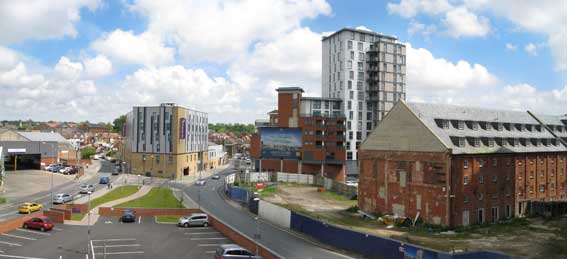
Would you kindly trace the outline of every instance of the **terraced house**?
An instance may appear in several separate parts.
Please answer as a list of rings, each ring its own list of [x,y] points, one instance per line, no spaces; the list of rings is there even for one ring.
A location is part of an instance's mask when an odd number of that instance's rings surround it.
[[[127,119],[122,133],[125,138],[124,149],[125,160],[131,173],[151,176],[177,179],[197,172],[204,169],[208,161],[208,118],[206,113],[181,107],[171,103],[165,103],[157,106],[133,107],[132,111],[127,114]]]
[[[516,216],[524,216],[535,205],[567,204],[566,180],[567,160],[567,117],[534,114],[530,112],[503,111],[446,105],[411,103],[400,101],[383,120],[362,145],[360,161],[359,205],[362,210],[369,212],[389,212],[413,218],[417,216],[429,223],[455,226],[497,221]]]

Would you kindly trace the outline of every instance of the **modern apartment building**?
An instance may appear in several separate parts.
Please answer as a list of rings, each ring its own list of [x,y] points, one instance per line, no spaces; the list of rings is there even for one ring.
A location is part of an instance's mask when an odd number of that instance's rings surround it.
[[[454,226],[495,222],[515,216],[524,216],[534,207],[557,208],[560,204],[564,209],[567,202],[567,141],[567,116],[538,115],[528,112],[503,111],[446,105],[411,103],[400,101],[395,106],[366,140],[362,144],[359,157],[360,175],[358,202],[361,209],[368,212],[390,212],[405,217],[419,217],[428,223]]]
[[[303,90],[298,87],[282,87],[277,89],[278,95],[278,109],[269,112],[270,122],[269,126],[258,128],[258,133],[254,135],[251,140],[250,154],[257,168],[263,171],[281,171],[291,173],[322,175],[340,181],[345,179],[345,119],[342,107],[342,100],[335,98],[302,97]],[[263,130],[276,127],[284,129],[300,129],[300,136],[290,136],[290,138],[299,137],[301,142],[300,153],[291,159],[281,159],[277,157],[266,157],[262,156],[263,143],[261,137]]]
[[[130,167],[128,170],[132,173],[177,179],[185,175],[193,174],[207,168],[208,138],[208,117],[206,113],[181,107],[171,103],[165,103],[157,106],[133,107],[133,110],[126,115],[127,119],[123,133],[125,138],[124,147],[125,160]]]
[[[346,142],[347,160],[357,160],[357,150],[362,142],[376,126],[379,121],[386,115],[398,100],[405,100],[406,94],[406,52],[405,45],[401,43],[394,37],[364,30],[344,28],[322,39],[322,96],[328,98],[338,98],[343,100],[342,104],[347,120],[347,138]]]

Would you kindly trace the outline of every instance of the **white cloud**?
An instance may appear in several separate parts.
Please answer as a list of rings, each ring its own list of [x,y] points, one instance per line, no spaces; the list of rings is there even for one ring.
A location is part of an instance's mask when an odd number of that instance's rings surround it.
[[[416,21],[411,21],[409,26],[407,30],[408,34],[413,35],[418,33],[425,37],[427,37],[437,31],[437,27],[435,25],[431,24],[427,25],[420,23]]]
[[[387,3],[387,9],[389,13],[395,13],[405,18],[412,18],[420,13],[424,13],[430,15],[437,15],[445,12],[451,9],[451,4],[446,0],[401,0],[399,4]]]
[[[110,74],[112,71],[112,62],[105,57],[107,56],[99,55],[94,58],[89,58],[83,61],[84,66],[85,70],[85,77],[88,78],[95,79],[103,77]]]
[[[75,37],[77,33],[75,26],[80,19],[80,12],[84,7],[94,11],[99,4],[99,0],[65,0],[61,1],[33,0],[20,0],[16,1],[0,1],[0,39],[0,43],[13,43],[28,39],[50,39],[68,36]]]
[[[372,30],[364,26],[358,26],[354,29],[366,31],[373,32]]]
[[[512,51],[516,51],[517,49],[517,45],[512,44],[510,43],[506,43],[505,46],[506,50]]]
[[[536,45],[532,43],[528,43],[524,48],[524,49],[529,55],[536,56],[538,55],[537,51],[537,47]]]
[[[7,68],[10,68],[16,65],[19,61],[19,54],[11,49],[0,46],[0,70]]]
[[[295,1],[275,0],[268,0],[220,1],[216,0],[206,1],[159,1],[141,0],[135,2],[130,8],[148,17],[149,22],[148,31],[164,36],[167,42],[176,44],[182,57],[193,62],[205,61],[214,62],[225,62],[233,60],[248,49],[250,45],[256,42],[275,39],[292,30],[300,27],[301,20],[308,18],[314,18],[320,15],[330,14],[331,8],[325,0],[299,0]]]
[[[66,57],[64,56],[60,58],[59,62],[55,65],[54,70],[58,75],[65,79],[76,79],[80,77],[83,71],[83,66],[81,63],[77,62],[73,62]]]
[[[482,37],[487,35],[490,31],[490,24],[487,18],[477,15],[469,11],[467,8],[462,7],[451,10],[447,12],[443,21],[447,28],[447,31],[449,35],[455,38],[466,37]]]
[[[168,64],[173,62],[175,53],[174,48],[166,47],[159,36],[152,33],[146,32],[135,36],[132,31],[125,31],[117,29],[112,32],[103,36],[92,43],[91,45],[93,49],[119,62],[129,64],[142,64],[147,66]]]

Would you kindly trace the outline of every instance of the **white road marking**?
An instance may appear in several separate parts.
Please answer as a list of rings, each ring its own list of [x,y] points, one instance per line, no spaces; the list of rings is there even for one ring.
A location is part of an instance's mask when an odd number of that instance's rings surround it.
[[[61,231],[64,229],[58,228],[53,228],[53,230],[57,231]]]
[[[215,253],[217,251],[205,251],[205,253]]]
[[[226,243],[222,243],[218,244],[199,244],[197,245],[203,247],[212,246],[219,246],[224,244]]]
[[[216,234],[221,234],[217,232],[197,232],[195,233],[185,233],[183,234],[190,235],[201,235]]]
[[[45,258],[29,257],[22,256],[10,255],[0,254],[0,257],[11,258],[29,259],[45,259]]]
[[[17,238],[28,240],[36,240],[38,239],[28,237],[20,236],[11,234],[3,233],[0,235],[5,236]]]
[[[137,223],[142,224],[142,218],[143,217],[139,216],[139,222]]]
[[[11,213],[0,214],[0,218],[11,215],[19,213],[17,212],[9,212]]]
[[[2,241],[0,241],[0,244],[3,244],[11,246],[22,246],[22,245],[17,243],[13,243]]]
[[[91,240],[90,243],[92,253],[93,257],[93,259],[95,259],[95,256],[93,244],[93,240]]]
[[[19,231],[24,232],[37,234],[42,235],[50,236],[51,234],[43,232],[34,231],[20,228],[16,229],[16,231]]]
[[[91,242],[102,242],[109,241],[107,242],[120,241],[134,241],[137,239],[133,238],[126,238],[122,239],[103,239],[95,240],[91,240]]]
[[[195,238],[191,238],[191,240],[224,240],[229,238],[223,237],[193,237]]]
[[[98,245],[99,246],[92,246],[95,248],[103,248],[107,247],[105,248],[118,247],[138,247],[142,245],[139,244],[128,244],[124,245],[106,245],[102,246]]]
[[[131,254],[142,254],[145,252],[143,251],[133,251],[129,252],[113,252],[99,253],[95,253],[95,255],[114,255]]]

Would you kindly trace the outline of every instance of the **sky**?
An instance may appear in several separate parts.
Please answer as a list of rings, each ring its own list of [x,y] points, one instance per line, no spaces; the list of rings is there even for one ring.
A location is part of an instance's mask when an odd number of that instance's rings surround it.
[[[207,112],[210,122],[250,122],[267,117],[266,113],[277,106],[276,87],[295,86],[304,88],[308,96],[321,96],[321,37],[345,27],[367,29],[396,37],[407,46],[407,101],[441,103],[552,114],[567,114],[567,0],[396,0],[384,1],[368,0],[354,1],[332,0],[209,0],[205,1],[181,0],[30,0],[0,2],[0,120],[15,120],[19,119],[106,122],[130,111],[132,106],[155,105],[166,102]]]

